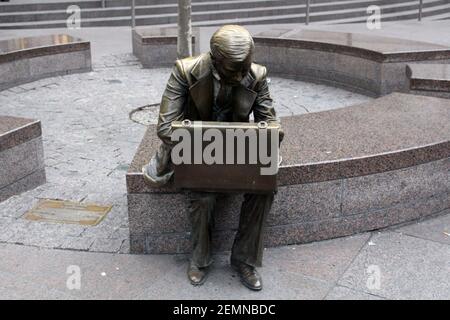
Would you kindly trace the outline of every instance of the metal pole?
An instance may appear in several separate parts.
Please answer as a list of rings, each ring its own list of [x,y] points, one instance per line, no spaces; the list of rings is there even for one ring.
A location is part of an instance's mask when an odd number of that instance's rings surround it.
[[[177,50],[177,56],[179,59],[187,57],[192,56],[192,20],[191,16],[192,8],[192,4],[191,0],[178,0],[178,27]]]
[[[419,8],[418,17],[418,21],[421,21],[422,19],[422,14],[423,4],[423,0],[419,0]]]
[[[305,24],[308,25],[309,25],[309,21],[310,7],[310,0],[306,0],[306,11]]]
[[[135,16],[135,0],[132,0],[131,5],[132,25],[132,29],[135,29],[136,25]]]

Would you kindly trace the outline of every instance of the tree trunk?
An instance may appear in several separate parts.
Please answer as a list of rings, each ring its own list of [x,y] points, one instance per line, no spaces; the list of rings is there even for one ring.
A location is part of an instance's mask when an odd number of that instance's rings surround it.
[[[178,0],[178,32],[177,51],[177,55],[179,59],[191,56],[192,54],[192,37],[191,14],[191,0]]]

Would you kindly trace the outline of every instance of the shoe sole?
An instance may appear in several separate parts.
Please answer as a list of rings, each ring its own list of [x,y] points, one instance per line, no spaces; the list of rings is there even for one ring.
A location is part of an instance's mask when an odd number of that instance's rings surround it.
[[[241,276],[241,282],[244,286],[253,291],[260,291],[262,290],[262,286],[260,287],[254,287],[250,286],[247,282],[245,282],[242,278]]]

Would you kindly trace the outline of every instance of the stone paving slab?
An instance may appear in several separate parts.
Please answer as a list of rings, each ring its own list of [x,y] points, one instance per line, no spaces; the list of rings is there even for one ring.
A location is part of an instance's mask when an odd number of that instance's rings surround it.
[[[72,300],[76,298],[71,295],[56,289],[47,287],[43,284],[36,284],[36,282],[30,279],[26,280],[20,277],[13,273],[9,273],[1,271],[0,274],[0,283],[2,288],[0,291],[0,299],[5,300],[5,299],[14,300],[46,299],[51,300],[71,299]]]
[[[325,281],[337,281],[351,263],[356,253],[363,247],[370,237],[370,233],[364,233],[358,235],[301,245],[286,246],[278,248],[270,248],[265,251],[265,265],[275,266],[282,261],[282,265],[277,268],[281,272],[285,272],[301,274],[317,279]]]
[[[264,266],[259,269],[263,277],[264,289],[260,292],[252,292],[241,285],[237,275],[229,266],[229,252],[214,256],[215,261],[206,283],[199,287],[192,287],[186,277],[188,255],[136,255],[82,252],[70,250],[58,250],[8,244],[0,244],[0,297],[4,299],[205,299],[320,299],[338,300],[347,299],[356,300],[399,299],[448,299],[450,291],[450,245],[422,239],[387,230],[382,232],[364,234],[302,245],[267,249],[265,253]],[[380,290],[370,290],[367,286],[369,276],[366,271],[369,265],[379,265],[381,274]],[[66,285],[75,265],[81,269],[81,289],[70,290]],[[418,223],[426,225],[440,222],[446,215]]]
[[[384,298],[380,297],[370,294],[364,293],[357,291],[341,286],[336,286],[329,292],[325,299],[326,300],[384,300]]]
[[[0,296],[9,297],[31,297],[35,299],[44,298],[57,298],[61,299],[72,298],[95,299],[122,299],[131,298],[133,292],[144,289],[151,279],[161,278],[167,270],[173,268],[172,264],[173,256],[152,256],[124,255],[101,253],[94,254],[67,250],[52,250],[25,246],[9,245],[1,244],[0,251],[3,257],[9,257],[0,261],[0,274],[5,273],[14,274],[16,278],[20,278],[22,282],[16,282],[14,289],[10,291],[7,287],[10,282],[14,283],[14,279],[10,277],[4,279],[0,278]],[[79,266],[81,273],[81,290],[69,290],[66,285],[67,280],[70,274],[66,272],[69,266]],[[59,291],[61,295],[54,297],[47,297],[46,288]],[[42,290],[34,290],[28,294],[28,282]]]
[[[450,210],[445,210],[442,215],[434,219],[418,222],[396,229],[397,232],[416,237],[427,240],[430,240],[450,245]]]
[[[352,289],[391,299],[450,299],[450,245],[439,243],[393,232],[385,232],[374,235],[359,254],[340,280],[338,284]],[[369,281],[374,284],[368,277],[377,267],[380,275],[380,287],[368,286]]]

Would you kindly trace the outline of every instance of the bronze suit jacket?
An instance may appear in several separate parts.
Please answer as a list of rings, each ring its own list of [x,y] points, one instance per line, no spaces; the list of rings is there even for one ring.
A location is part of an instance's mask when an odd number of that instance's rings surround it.
[[[213,81],[211,56],[209,52],[198,56],[177,60],[171,74],[161,101],[157,127],[157,134],[162,143],[157,153],[151,160],[149,164],[142,169],[147,182],[156,186],[161,186],[169,180],[173,172],[170,167],[170,151],[173,144],[171,140],[171,121],[181,121],[185,119],[207,121],[211,120],[214,95],[213,90]],[[266,76],[267,72],[264,66],[252,63],[250,70],[240,83],[232,88],[231,101],[233,118],[233,122],[248,122],[252,112],[255,122],[264,121],[270,122],[277,121],[269,91]]]

